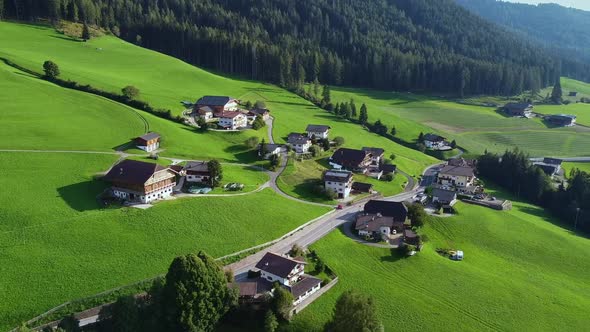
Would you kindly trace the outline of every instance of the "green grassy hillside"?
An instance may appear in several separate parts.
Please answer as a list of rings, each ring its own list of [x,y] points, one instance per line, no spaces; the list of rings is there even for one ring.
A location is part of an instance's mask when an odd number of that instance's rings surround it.
[[[386,249],[374,248],[355,243],[337,230],[312,247],[338,275],[340,280],[337,286],[297,316],[289,328],[293,331],[318,331],[330,317],[336,299],[344,290],[352,289],[369,294],[375,298],[379,315],[387,331],[486,331],[490,330],[515,331],[586,330],[587,326],[586,313],[590,308],[590,287],[587,281],[587,272],[590,268],[590,241],[552,224],[553,220],[538,207],[516,202],[514,210],[509,212],[499,212],[484,208],[462,204],[458,205],[459,215],[451,218],[433,219],[421,230],[431,239],[417,257],[402,258]],[[434,250],[439,247],[465,250],[465,261],[455,262],[439,255]]]
[[[212,74],[165,55],[138,47],[111,36],[97,38],[85,43],[70,39],[46,27],[0,22],[0,55],[22,65],[40,72],[43,61],[50,59],[58,63],[62,72],[62,77],[116,92],[125,85],[133,84],[142,91],[140,98],[158,107],[171,108],[177,115],[183,110],[179,102],[187,99],[193,101],[204,95],[229,95],[247,100],[265,100],[276,120],[274,135],[280,143],[291,131],[303,131],[309,123],[326,123],[333,127],[334,136],[343,136],[350,147],[375,146],[383,147],[389,153],[396,153],[400,158],[396,161],[401,168],[412,174],[420,174],[423,168],[435,160],[416,151],[408,149],[376,135],[363,131],[357,125],[343,121],[317,108],[310,103],[287,91],[268,84],[227,78]],[[164,134],[164,155],[188,157],[215,157],[233,161],[252,162],[252,155],[239,146],[249,136],[256,135],[262,138],[266,132],[224,133],[196,133],[188,127],[167,121],[142,113],[150,125],[150,129]]]
[[[0,310],[0,330],[5,331],[65,301],[91,295],[112,288],[163,273],[175,256],[202,249],[217,257],[273,239],[326,212],[326,208],[301,204],[281,197],[269,190],[240,197],[207,197],[180,199],[160,203],[148,210],[130,209],[99,209],[95,198],[104,188],[106,184],[91,179],[94,174],[107,168],[115,161],[116,156],[49,153],[0,153],[0,162],[3,172],[11,175],[0,178],[0,186],[5,194],[0,195],[0,266],[1,293]],[[279,219],[276,214],[277,210],[283,211]]]
[[[335,102],[348,102],[352,97],[359,108],[362,103],[366,103],[369,111],[369,121],[373,122],[380,119],[390,128],[395,125],[397,132],[397,137],[408,142],[415,142],[420,132],[436,132],[450,139],[455,139],[460,146],[475,154],[483,153],[487,149],[488,151],[501,152],[516,146],[535,156],[553,155],[560,156],[578,156],[590,154],[590,131],[586,128],[549,128],[539,119],[529,119],[509,118],[497,112],[495,108],[461,104],[437,98],[412,94],[357,89],[333,88],[333,93]],[[566,106],[538,106],[534,108],[541,113],[551,114],[558,113],[571,113],[579,116],[580,123],[590,123],[590,104],[573,104]],[[577,87],[590,87],[581,82],[576,82]],[[564,79],[565,84],[573,84],[571,80]]]

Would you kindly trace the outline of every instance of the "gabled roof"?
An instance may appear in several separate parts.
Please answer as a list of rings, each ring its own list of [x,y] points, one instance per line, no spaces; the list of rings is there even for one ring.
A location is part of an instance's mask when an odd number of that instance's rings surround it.
[[[226,111],[228,112],[224,112],[218,117],[223,118],[230,118],[232,119],[240,115],[243,115],[243,113],[238,111]]]
[[[306,144],[311,141],[307,136],[299,133],[290,133],[288,136],[288,143],[291,144],[302,144],[300,145]]]
[[[259,269],[272,274],[278,276],[282,278],[287,278],[296,266],[302,263],[297,261],[271,252],[267,252],[263,257],[256,265],[255,267]]]
[[[319,132],[324,133],[330,130],[331,128],[330,126],[324,125],[315,125],[311,124],[307,126],[306,131],[307,132]]]
[[[379,167],[380,170],[383,171],[384,174],[387,174],[396,172],[397,168],[397,166],[392,164],[381,164]]]
[[[437,142],[443,141],[447,138],[434,134],[430,133],[428,133],[423,136],[424,141]]]
[[[208,106],[203,106],[198,109],[198,114],[205,115],[207,113],[211,113],[214,111]]]
[[[475,176],[473,168],[464,166],[455,166],[447,165],[441,169],[439,173],[441,174],[445,174],[453,176],[464,176],[471,177]]]
[[[378,200],[371,200],[365,204],[364,209],[365,214],[379,214],[383,216],[389,217],[393,217],[395,221],[405,221],[407,217],[408,209],[403,203],[399,202],[394,202]]]
[[[432,192],[432,196],[437,198],[442,201],[449,202],[454,201],[457,197],[457,193],[454,191],[447,190],[439,188],[434,188]]]
[[[352,169],[357,168],[365,159],[369,153],[364,151],[346,148],[341,148],[336,150],[332,156],[331,160],[335,163],[344,167]]]
[[[195,103],[198,105],[219,106],[224,106],[231,101],[235,99],[232,98],[227,96],[205,96],[201,98]]]
[[[341,183],[347,183],[353,176],[352,172],[347,171],[331,170],[325,172],[323,177],[324,181],[338,182]]]
[[[282,147],[283,146],[279,144],[275,144],[267,143],[269,144],[265,144],[264,147],[265,151],[270,152],[272,152],[276,150],[277,149]]]
[[[370,147],[363,147],[361,150],[366,152],[372,154],[373,157],[381,156],[385,153],[384,149],[380,148]]]
[[[124,160],[112,167],[110,171],[102,178],[107,181],[122,183],[133,185],[144,185],[156,172],[166,170],[169,168],[157,164],[133,160]]]
[[[476,159],[471,159],[457,158],[453,158],[455,159],[450,159],[447,163],[447,165],[452,166],[472,167],[473,167],[476,165],[477,161]]]
[[[390,227],[390,228],[394,226],[394,217],[385,217],[378,215],[365,215],[363,216],[359,216],[356,221],[355,226],[355,230],[359,231],[363,230],[369,232],[377,232],[382,227]]]
[[[256,108],[252,109],[248,112],[254,115],[264,115],[269,113],[271,112],[267,109],[261,109]]]
[[[533,107],[533,105],[529,103],[508,103],[503,107],[506,109],[512,111],[524,111],[529,109]]]
[[[136,140],[147,141],[154,140],[152,139],[157,139],[161,137],[158,133],[152,132],[145,134],[136,138]]]
[[[561,165],[563,161],[562,159],[546,157],[543,159],[543,163],[549,164],[552,165]]]
[[[241,297],[253,297],[257,295],[258,293],[258,283],[256,282],[236,282],[232,283],[229,283],[227,287],[232,288],[238,289],[240,298]]]
[[[188,161],[184,168],[185,171],[202,172],[207,172],[209,171],[208,167],[208,163],[203,161]]]
[[[557,166],[555,165],[540,163],[534,165],[536,166],[543,170],[547,175],[551,176],[557,172]]]
[[[368,183],[357,182],[353,182],[352,185],[352,190],[354,190],[360,192],[364,192],[369,193],[373,189],[373,185]]]
[[[307,275],[305,275],[304,278],[295,284],[289,287],[288,287],[294,299],[296,299],[300,296],[305,293],[309,290],[315,287],[321,283],[321,280],[317,278]]]

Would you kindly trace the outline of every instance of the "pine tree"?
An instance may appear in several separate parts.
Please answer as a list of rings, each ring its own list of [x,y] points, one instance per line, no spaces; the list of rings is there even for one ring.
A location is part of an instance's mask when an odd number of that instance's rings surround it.
[[[359,121],[362,125],[366,125],[368,121],[368,111],[366,105],[363,103],[360,109]]]
[[[326,104],[326,105],[331,103],[331,95],[330,88],[328,85],[324,85],[322,93],[322,102]]]
[[[420,132],[419,136],[418,137],[418,142],[423,142],[424,138],[424,136],[423,132]]]
[[[560,78],[558,78],[553,88],[551,95],[551,99],[554,103],[559,104],[561,104],[563,95],[562,89],[560,81]]]
[[[215,187],[219,186],[221,180],[222,180],[223,176],[223,172],[221,164],[216,160],[215,159],[208,162],[208,170],[210,174],[209,183],[210,187]]]
[[[390,132],[392,136],[396,136],[397,132],[396,127],[394,126],[392,126],[391,131],[392,132]]]
[[[88,25],[85,22],[83,26],[81,38],[85,41],[90,40],[91,37]]]
[[[357,108],[355,104],[354,99],[352,99],[350,100],[350,104],[351,114],[352,118],[356,118],[357,116]]]

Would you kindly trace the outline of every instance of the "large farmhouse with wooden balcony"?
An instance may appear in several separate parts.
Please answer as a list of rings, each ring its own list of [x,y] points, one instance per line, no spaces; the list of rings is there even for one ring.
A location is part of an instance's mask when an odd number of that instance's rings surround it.
[[[135,202],[148,203],[171,196],[176,182],[176,173],[166,167],[156,164],[132,160],[124,160],[116,165],[105,175],[104,179],[112,184],[112,191],[114,196],[123,200],[131,201]]]
[[[219,116],[219,121],[218,123],[220,127],[230,130],[235,130],[247,127],[248,124],[246,115],[244,113],[237,111],[227,111],[229,112],[224,112]]]
[[[212,111],[214,117],[218,117],[225,112],[234,111],[238,109],[238,100],[227,96],[204,96],[197,101],[194,105],[193,112],[198,113],[200,109]]]
[[[372,154],[367,150],[358,150],[346,148],[341,148],[335,151],[330,160],[330,164],[336,169],[341,169],[363,174],[367,172],[373,161]]]
[[[136,138],[134,140],[137,147],[138,148],[147,152],[151,152],[156,150],[159,148],[160,144],[160,140],[161,136],[157,133],[151,132]]]

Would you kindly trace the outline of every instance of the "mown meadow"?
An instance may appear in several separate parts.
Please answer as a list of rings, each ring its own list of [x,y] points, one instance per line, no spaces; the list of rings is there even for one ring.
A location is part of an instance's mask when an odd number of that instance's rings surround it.
[[[162,202],[147,210],[124,208],[101,209],[95,198],[107,185],[94,179],[94,174],[107,168],[116,160],[116,156],[63,153],[28,153],[6,152],[0,154],[1,169],[12,176],[0,178],[0,187],[4,188],[0,197],[0,245],[1,282],[0,291],[0,330],[7,330],[65,301],[91,295],[109,289],[164,273],[172,259],[177,255],[204,250],[215,258],[274,239],[329,210],[325,208],[298,203],[284,198],[269,190],[238,197],[185,198]],[[231,168],[227,167],[229,176],[233,175]]]
[[[493,107],[467,105],[435,97],[405,93],[387,92],[362,89],[332,88],[335,102],[347,102],[353,98],[357,106],[364,103],[368,106],[369,122],[380,120],[390,128],[395,125],[397,132],[396,137],[407,142],[415,142],[420,133],[434,132],[446,137],[450,140],[455,139],[460,146],[472,154],[479,154],[485,151],[501,152],[516,146],[534,156],[581,156],[590,154],[590,130],[585,127],[563,128],[549,128],[541,119],[530,119],[510,118],[505,116]],[[556,114],[563,113],[577,115],[580,123],[590,123],[590,104],[571,104],[558,106],[544,105],[536,106],[535,111],[545,114]],[[571,86],[581,87],[588,86],[581,82],[564,79],[564,89]]]
[[[589,324],[585,314],[590,308],[590,287],[587,281],[587,272],[590,268],[590,240],[562,228],[540,208],[515,201],[513,211],[504,212],[463,204],[458,205],[458,215],[450,218],[432,218],[421,231],[429,238],[424,250],[414,257],[405,258],[387,249],[375,248],[356,243],[337,230],[311,247],[339,275],[339,283],[295,318],[287,330],[294,331],[321,331],[324,323],[329,320],[336,300],[343,291],[351,289],[371,295],[376,301],[378,313],[387,331],[468,331],[509,330],[514,331],[585,330]],[[465,260],[461,262],[452,261],[436,253],[437,248],[465,250]]]

